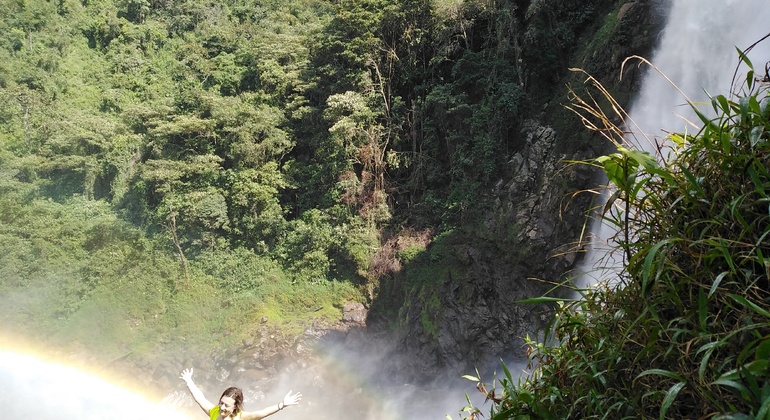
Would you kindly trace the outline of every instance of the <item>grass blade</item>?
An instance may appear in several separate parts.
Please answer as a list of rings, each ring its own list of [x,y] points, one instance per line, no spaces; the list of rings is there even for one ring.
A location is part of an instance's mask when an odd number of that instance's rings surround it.
[[[661,406],[660,416],[660,420],[666,419],[665,418],[666,413],[675,400],[677,395],[686,384],[683,382],[679,382],[675,384],[668,390]]]

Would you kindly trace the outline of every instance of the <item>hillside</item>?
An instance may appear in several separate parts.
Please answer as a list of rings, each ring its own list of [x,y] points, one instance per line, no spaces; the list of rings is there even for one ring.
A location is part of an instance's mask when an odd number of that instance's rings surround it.
[[[184,362],[206,358],[222,361],[244,346],[265,345],[284,359],[297,354],[297,336],[337,330],[350,304],[363,304],[367,310],[366,328],[347,342],[351,348],[388,342],[390,355],[381,367],[393,381],[431,382],[497,364],[500,357],[521,358],[525,349],[514,344],[546,323],[551,308],[519,305],[516,300],[539,295],[566,277],[579,259],[588,198],[572,196],[595,182],[595,171],[564,163],[599,155],[610,145],[580,128],[580,120],[562,106],[568,99],[567,83],[581,84],[568,67],[581,67],[612,84],[610,89],[624,103],[638,87],[641,71],[633,68],[616,83],[623,57],[651,50],[665,9],[659,1],[508,1],[285,1],[13,0],[0,7],[0,268],[0,332],[72,362],[140,373],[149,388],[168,389]]]

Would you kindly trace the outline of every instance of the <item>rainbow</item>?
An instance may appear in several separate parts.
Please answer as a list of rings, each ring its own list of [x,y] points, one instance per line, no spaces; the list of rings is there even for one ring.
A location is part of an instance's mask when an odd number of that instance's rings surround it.
[[[19,353],[0,349],[0,390],[2,390],[2,414],[4,418],[29,418],[59,420],[81,420],[94,419],[134,420],[138,418],[162,418],[168,420],[180,420],[188,418],[169,407],[150,400],[144,396],[111,383],[104,379],[75,368],[44,360],[31,354]]]

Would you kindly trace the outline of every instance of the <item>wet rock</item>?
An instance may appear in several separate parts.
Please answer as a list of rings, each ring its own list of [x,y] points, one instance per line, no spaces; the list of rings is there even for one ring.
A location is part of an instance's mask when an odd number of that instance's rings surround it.
[[[365,325],[368,312],[364,305],[360,303],[356,302],[349,302],[343,305],[343,322],[355,324],[361,326]]]

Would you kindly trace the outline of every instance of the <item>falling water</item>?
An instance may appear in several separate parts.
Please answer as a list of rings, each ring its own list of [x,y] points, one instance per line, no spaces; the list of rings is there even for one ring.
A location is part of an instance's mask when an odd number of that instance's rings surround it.
[[[736,48],[744,50],[770,33],[770,10],[765,0],[671,0],[667,23],[658,46],[650,60],[671,82],[656,71],[649,70],[643,81],[642,88],[630,109],[630,120],[626,122],[627,127],[634,135],[625,139],[632,147],[654,153],[657,145],[665,144],[666,132],[693,133],[698,131],[688,122],[699,122],[687,103],[687,99],[701,105],[698,109],[707,114],[710,108],[709,95],[729,95],[739,59]],[[614,279],[622,266],[622,257],[613,246],[616,229],[598,219],[593,222],[591,247],[579,273],[578,288]],[[748,55],[759,74],[763,74],[765,64],[770,58],[770,39],[757,45]],[[736,80],[744,79],[747,68],[743,66],[738,69]],[[675,84],[688,98],[683,97],[671,83]]]

